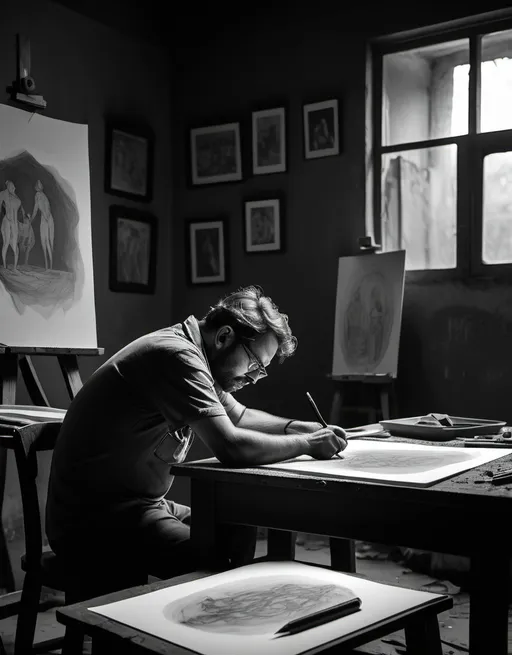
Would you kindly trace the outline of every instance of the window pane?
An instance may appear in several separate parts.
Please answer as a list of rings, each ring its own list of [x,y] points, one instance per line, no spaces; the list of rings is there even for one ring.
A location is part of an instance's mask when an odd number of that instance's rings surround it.
[[[512,151],[494,153],[486,156],[484,160],[483,213],[483,262],[487,264],[512,263]]]
[[[382,145],[388,145],[461,135],[468,133],[469,39],[455,40],[413,50],[389,54],[383,57],[382,139]]]
[[[481,87],[481,131],[485,132],[512,129],[512,30],[485,35],[482,40]]]
[[[446,145],[425,149],[420,149],[387,154],[382,156],[382,243],[383,251],[390,251],[404,248],[406,252],[406,270],[450,269],[456,267],[456,183],[457,149],[456,145]]]

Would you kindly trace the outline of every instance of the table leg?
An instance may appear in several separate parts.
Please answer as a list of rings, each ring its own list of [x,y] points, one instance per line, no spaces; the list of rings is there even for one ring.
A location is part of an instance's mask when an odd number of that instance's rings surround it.
[[[437,614],[431,616],[423,617],[419,620],[413,620],[406,624],[405,629],[406,648],[407,655],[443,655],[443,651],[441,642],[438,618]]]
[[[356,573],[355,542],[349,539],[337,538],[329,537],[330,549],[331,568],[335,570],[350,573]]]
[[[191,530],[190,535],[192,547],[199,559],[198,567],[211,565],[216,559],[217,545],[216,535],[217,527],[215,505],[215,483],[191,478]]]
[[[497,548],[493,551],[475,553],[471,557],[470,584],[470,616],[469,627],[471,655],[508,655],[508,614],[509,592],[509,572],[510,558],[506,553],[500,554]]]
[[[268,529],[267,534],[267,557],[272,560],[295,560],[295,548],[296,532],[292,532],[275,529]]]

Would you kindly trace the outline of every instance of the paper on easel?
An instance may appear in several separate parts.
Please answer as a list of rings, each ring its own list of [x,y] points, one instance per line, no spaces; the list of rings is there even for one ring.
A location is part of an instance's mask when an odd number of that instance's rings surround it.
[[[54,119],[0,104],[0,240],[2,244],[0,255],[0,342],[8,346],[97,348],[92,255],[88,140],[88,126]]]
[[[336,301],[332,376],[365,375],[389,375],[396,378],[397,370],[405,272],[405,250],[380,254],[367,254],[356,256],[339,258]]]

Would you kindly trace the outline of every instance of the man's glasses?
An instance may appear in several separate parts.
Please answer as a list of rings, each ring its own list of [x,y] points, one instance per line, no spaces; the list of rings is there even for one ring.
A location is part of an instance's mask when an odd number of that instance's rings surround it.
[[[247,373],[243,374],[247,377],[251,383],[255,383],[258,379],[268,376],[267,372],[263,364],[257,355],[250,350],[244,343],[241,343],[249,359],[249,364]]]

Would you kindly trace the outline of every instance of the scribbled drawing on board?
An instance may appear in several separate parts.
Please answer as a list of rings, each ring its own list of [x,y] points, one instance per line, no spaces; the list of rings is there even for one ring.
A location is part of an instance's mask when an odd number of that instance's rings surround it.
[[[79,219],[79,214],[72,188],[53,167],[43,165],[29,152],[25,150],[17,154],[0,160],[0,231],[2,242],[0,269],[0,280],[9,294],[18,313],[22,315],[28,305],[47,318],[58,308],[69,309],[78,291],[76,287],[82,267],[82,262],[76,235]]]
[[[388,347],[394,314],[393,297],[387,280],[381,273],[373,272],[364,275],[354,283],[349,293],[343,321],[343,333],[340,343],[346,362],[353,367],[362,368],[367,372],[373,372],[382,359]]]
[[[274,632],[290,621],[355,597],[354,593],[346,587],[334,584],[315,583],[309,578],[296,576],[291,583],[290,576],[278,575],[243,580],[222,584],[208,590],[204,590],[168,604],[163,610],[165,618],[170,621],[206,632],[245,635],[258,635]]]

